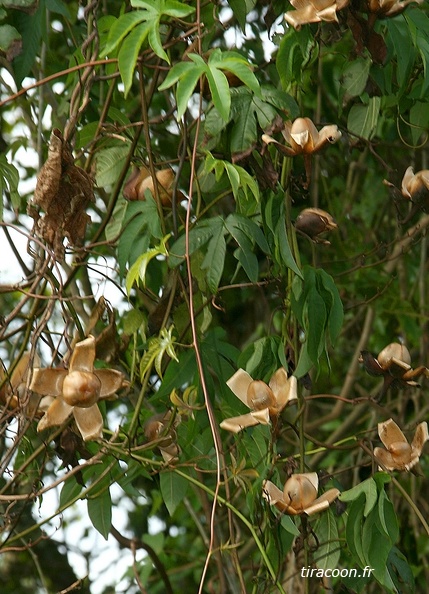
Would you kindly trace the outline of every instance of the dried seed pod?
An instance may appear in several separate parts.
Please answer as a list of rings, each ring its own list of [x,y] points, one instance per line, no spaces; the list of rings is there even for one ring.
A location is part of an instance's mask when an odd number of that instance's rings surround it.
[[[425,212],[429,209],[429,170],[423,170],[419,171],[414,174],[413,168],[411,166],[406,169],[402,182],[401,191],[403,196],[408,199],[413,201],[417,205]]]
[[[308,236],[316,242],[322,241],[317,237],[321,234],[338,228],[332,216],[327,212],[318,208],[306,208],[298,216],[295,222],[295,228]],[[325,240],[321,240],[325,243],[330,243]]]
[[[249,385],[247,391],[247,399],[249,407],[255,410],[261,410],[264,408],[270,408],[275,406],[275,397],[272,391],[266,383],[260,380],[253,380]]]
[[[381,367],[385,370],[391,368],[393,363],[402,366],[403,369],[409,369],[411,362],[411,357],[409,352],[405,345],[398,343],[390,343],[378,354],[377,360]]]
[[[77,406],[83,408],[87,408],[93,406],[99,400],[101,389],[101,383],[99,379],[94,373],[76,370],[70,372],[64,377],[63,386],[63,400],[70,406]]]
[[[314,502],[317,496],[318,484],[318,478],[316,473],[294,474],[286,481],[283,491],[284,499],[294,509],[299,512],[303,511]]]
[[[129,200],[146,200],[145,191],[148,190],[155,198],[155,192],[154,181],[147,166],[143,166],[139,169],[134,169],[124,186],[123,191],[124,197]],[[165,168],[156,171],[156,182],[160,201],[163,206],[171,206],[175,173],[171,168]],[[183,199],[183,195],[179,192],[179,199]]]

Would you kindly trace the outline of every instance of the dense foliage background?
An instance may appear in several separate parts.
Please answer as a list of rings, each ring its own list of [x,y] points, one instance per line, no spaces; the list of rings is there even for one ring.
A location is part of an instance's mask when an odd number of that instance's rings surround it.
[[[426,592],[429,578],[428,450],[411,472],[378,468],[373,449],[381,446],[377,425],[392,418],[411,442],[417,425],[428,418],[426,366],[429,362],[427,244],[429,175],[420,179],[419,192],[408,198],[401,193],[402,178],[410,165],[417,172],[428,168],[429,98],[429,12],[427,2],[408,4],[386,0],[337,1],[320,21],[320,1],[306,2],[311,23],[293,28],[283,18],[295,8],[285,0],[153,0],[66,2],[62,0],[0,1],[1,119],[0,155],[2,268],[13,272],[0,280],[0,398],[0,586],[2,592],[102,592],[94,579],[112,558],[90,535],[96,531],[120,561],[104,592],[298,593],[303,592]],[[118,398],[99,401],[104,423],[102,438],[84,442],[72,416],[64,423],[37,431],[43,403],[31,390],[35,367],[68,369],[74,348],[88,336],[95,336],[97,369],[110,368],[124,373]],[[267,425],[255,425],[235,434],[219,427],[223,419],[246,413],[246,407],[225,384],[239,367],[266,383],[280,366],[298,378],[298,397]],[[343,493],[327,509],[311,516],[282,514],[263,497],[265,479],[281,487],[292,473],[318,472],[319,492],[335,487]],[[318,131],[325,125],[337,125],[342,137],[311,155],[285,155],[261,139],[264,133],[284,144],[280,129],[300,116],[312,119]],[[370,359],[392,341],[409,347],[412,368],[422,367],[417,386],[387,374],[371,375]],[[301,568],[366,568],[374,570],[369,577],[304,577]]]

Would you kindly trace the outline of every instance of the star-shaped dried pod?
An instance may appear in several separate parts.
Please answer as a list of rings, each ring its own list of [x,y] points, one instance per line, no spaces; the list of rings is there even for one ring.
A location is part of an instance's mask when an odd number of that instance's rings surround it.
[[[41,431],[49,427],[62,425],[69,417],[73,416],[79,431],[85,441],[101,438],[102,434],[103,420],[97,403],[101,400],[115,397],[115,393],[124,385],[123,373],[113,369],[94,369],[94,364],[96,352],[96,344],[94,336],[90,335],[86,339],[76,344],[70,359],[69,369],[55,368],[40,368],[34,369],[30,389],[38,394],[55,398],[38,424],[37,430]]]
[[[123,194],[126,199],[131,200],[146,200],[145,191],[148,190],[155,198],[155,190],[153,177],[151,176],[150,171],[145,165],[139,168],[134,168],[123,189]],[[172,201],[173,189],[175,174],[171,168],[164,168],[156,171],[156,181],[159,198],[163,206],[171,206]],[[178,192],[178,199],[181,200],[184,198],[182,193]]]
[[[396,15],[402,13],[409,4],[414,3],[421,4],[424,0],[368,0],[368,8],[369,12],[375,13],[380,17],[391,17]]]
[[[282,367],[275,372],[270,380],[268,385],[261,380],[255,380],[244,370],[240,368],[226,383],[232,391],[251,411],[250,413],[226,419],[220,423],[221,428],[237,433],[245,428],[259,424],[269,424],[271,419],[276,418],[289,402],[297,399],[297,382],[296,377],[292,375],[288,377],[286,370]]]
[[[177,444],[177,437],[175,429],[178,423],[177,415],[173,418],[171,412],[167,410],[167,413],[163,413],[152,416],[145,424],[144,428],[144,432],[148,442],[156,441],[159,449],[164,459],[168,463],[173,462],[178,460],[179,452],[179,448]]]
[[[401,189],[402,195],[406,198],[413,201],[414,203],[419,205],[422,210],[426,211],[429,207],[429,170],[422,170],[415,173],[411,166],[407,168],[407,169],[402,180]]]
[[[311,176],[311,161],[310,156],[323,148],[328,143],[332,144],[338,141],[342,134],[336,125],[325,125],[319,132],[310,118],[304,117],[300,117],[291,122],[285,122],[282,134],[287,144],[282,144],[267,134],[262,135],[262,140],[265,144],[269,144],[273,143],[275,147],[282,155],[292,157],[298,155],[304,155],[307,180],[307,186]]]
[[[420,366],[415,369],[411,368],[411,357],[409,351],[405,345],[398,343],[390,343],[380,352],[376,358],[367,351],[361,352],[360,360],[369,374],[375,376],[384,376],[384,384],[380,396],[384,394],[391,385],[396,386],[417,386],[418,384],[414,380],[422,375],[429,377],[429,371],[425,366]]]
[[[318,208],[305,208],[298,216],[295,222],[295,228],[299,231],[305,234],[317,243],[329,244],[330,242],[319,237],[320,234],[333,230],[338,228],[338,227],[333,218],[328,212]]]
[[[417,464],[422,453],[423,446],[429,438],[427,423],[423,422],[417,426],[412,443],[410,444],[401,430],[393,420],[390,419],[378,424],[378,433],[381,440],[386,449],[378,447],[374,448],[374,456],[382,466],[388,470],[410,470]]]
[[[317,498],[319,482],[318,476],[316,472],[311,473],[293,474],[286,482],[282,491],[269,480],[265,481],[263,485],[263,495],[270,505],[274,505],[278,510],[289,515],[300,515],[302,514],[311,515],[328,508],[331,502],[335,500],[341,492],[335,488],[330,489]]]
[[[32,358],[30,352],[25,352],[22,356],[13,370],[9,379],[2,367],[0,367],[0,385],[3,385],[0,389],[0,403],[6,405],[10,410],[23,409],[28,417],[40,416],[42,412],[50,402],[50,398],[45,398],[41,399],[39,395],[27,391],[27,383],[31,365],[39,365],[40,361],[37,355]]]
[[[334,21],[338,21],[337,12],[347,6],[350,0],[290,0],[291,5],[297,10],[285,12],[285,19],[289,25],[293,26],[296,29],[300,29],[302,25],[315,22],[326,21],[330,22]]]

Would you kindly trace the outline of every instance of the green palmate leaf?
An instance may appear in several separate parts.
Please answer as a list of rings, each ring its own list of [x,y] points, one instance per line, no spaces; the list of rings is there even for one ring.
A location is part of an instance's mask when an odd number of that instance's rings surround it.
[[[208,66],[228,71],[234,74],[251,90],[258,96],[261,97],[261,90],[257,79],[253,72],[249,63],[243,56],[236,52],[230,51],[226,51],[222,52],[219,48],[210,53],[208,61]]]
[[[103,54],[110,54],[133,29],[139,24],[146,21],[147,17],[146,13],[142,11],[132,11],[122,15],[115,21],[110,30],[106,46],[103,50]]]
[[[188,107],[189,100],[194,92],[199,80],[204,73],[206,69],[205,65],[196,65],[191,62],[186,71],[180,78],[177,84],[176,94],[177,110],[177,121],[182,118]],[[168,78],[167,76],[166,83]]]
[[[107,488],[95,497],[89,497],[87,500],[87,504],[88,514],[92,524],[97,531],[107,540],[110,532],[112,520],[112,503],[109,489]]]
[[[141,282],[144,287],[146,283],[146,270],[148,265],[151,260],[159,256],[167,257],[168,253],[166,244],[170,236],[170,234],[163,238],[159,245],[143,253],[134,263],[127,274],[126,281],[126,288],[129,295],[135,282]]]
[[[319,569],[334,569],[338,567],[341,549],[341,545],[339,540],[337,523],[331,508],[319,515],[314,528],[317,538],[319,544],[314,554],[315,562]]]
[[[162,377],[161,363],[164,356],[167,353],[172,360],[178,361],[174,346],[174,339],[173,335],[174,327],[172,324],[169,328],[162,328],[158,336],[150,339],[146,350],[140,362],[140,374],[142,382],[147,373],[151,371],[153,365],[155,365],[155,369],[159,376]]]
[[[243,167],[236,165],[224,160],[216,159],[209,153],[207,153],[204,168],[207,173],[209,173],[214,170],[215,172],[217,181],[220,179],[224,172],[226,173],[230,182],[232,191],[235,199],[239,200],[239,190],[242,189],[246,195],[249,190],[257,201],[259,198],[259,190],[255,181]]]
[[[227,121],[229,117],[231,101],[231,98],[228,81],[224,73],[216,67],[214,67],[209,63],[205,73],[208,83],[213,102],[217,110],[223,119]]]
[[[118,56],[118,66],[124,86],[124,95],[126,97],[131,87],[138,56],[142,45],[149,34],[151,29],[151,24],[147,22],[143,22],[134,28],[130,34],[126,38],[122,44]]]
[[[249,250],[246,250],[241,247],[234,251],[234,256],[238,261],[243,268],[246,274],[251,282],[256,283],[259,275],[259,271],[258,260],[254,253]]]
[[[116,49],[118,45],[122,44],[118,55],[118,66],[124,85],[124,94],[127,95],[130,89],[137,60],[142,44],[147,39],[154,53],[162,59],[169,62],[169,58],[163,47],[161,37],[161,21],[162,17],[184,18],[193,12],[194,8],[174,0],[159,0],[155,2],[145,2],[141,0],[134,0],[131,5],[140,9],[126,13],[120,16],[111,28],[106,45],[102,53],[107,55]]]
[[[170,515],[172,516],[180,503],[182,502],[188,490],[189,482],[187,479],[178,474],[173,471],[166,471],[161,473],[160,474],[160,487],[163,500]]]
[[[380,111],[381,99],[380,97],[371,97],[366,105],[353,105],[349,112],[348,117],[347,126],[350,133],[367,140],[372,138],[376,131]]]
[[[255,221],[245,216],[238,213],[230,214],[225,221],[225,225],[230,234],[232,235],[239,245],[241,245],[243,235],[254,245],[255,241],[264,253],[269,253],[269,247],[266,239],[261,229]]]
[[[145,8],[149,10],[157,9],[160,14],[164,14],[176,18],[184,18],[194,12],[196,8],[175,0],[157,0],[156,2],[153,0],[148,1],[146,0],[131,0],[131,6],[139,8]]]
[[[297,31],[294,28],[290,27],[282,38],[276,60],[276,65],[277,69],[283,89],[287,91],[293,83],[300,82],[306,65],[317,59],[318,53],[318,45],[314,37],[308,27],[304,27]]]

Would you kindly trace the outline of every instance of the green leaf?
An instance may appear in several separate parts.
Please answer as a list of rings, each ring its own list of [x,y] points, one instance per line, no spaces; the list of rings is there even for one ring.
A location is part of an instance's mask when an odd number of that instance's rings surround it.
[[[276,249],[280,257],[280,261],[287,267],[291,269],[297,275],[301,277],[302,273],[298,267],[292,253],[286,231],[286,227],[284,218],[280,218],[276,226],[275,230],[275,234],[277,242]]]
[[[129,154],[129,145],[127,143],[120,146],[110,147],[99,151],[96,155],[95,166],[96,164],[96,182],[98,187],[104,187],[114,185],[117,181]]]
[[[372,62],[370,58],[357,58],[350,63],[346,61],[346,65],[343,71],[342,78],[341,91],[343,96],[346,95],[353,97],[360,96],[365,90]]]
[[[218,216],[207,220],[201,223],[197,223],[195,227],[190,230],[189,235],[189,255],[191,255],[197,250],[201,248],[209,241],[219,224]],[[169,251],[169,266],[173,268],[184,262],[186,243],[186,237],[183,233],[171,247]]]
[[[8,24],[4,24],[0,26],[0,55],[5,56],[8,61],[11,61],[13,57],[19,53],[22,45],[22,40],[21,36],[15,27]]]
[[[206,255],[202,264],[202,268],[206,271],[206,277],[209,290],[213,293],[216,293],[219,285],[224,267],[226,250],[225,234],[226,230],[224,227],[222,219],[218,219],[218,222],[217,226],[213,228],[213,234],[209,241]]]
[[[255,95],[261,97],[261,91],[259,83],[248,62],[245,58],[236,52],[230,51],[221,52],[219,49],[215,49],[210,55],[208,61],[209,66],[215,66],[216,68],[228,71],[234,74],[237,78],[241,80],[245,86],[249,88]]]
[[[381,102],[381,98],[376,96],[369,99],[368,105],[358,104],[353,105],[350,110],[348,116],[347,126],[350,133],[364,139],[369,140],[374,136],[378,122]]]
[[[342,492],[339,496],[339,500],[344,501],[354,501],[358,499],[363,495],[365,496],[365,505],[363,510],[363,514],[366,518],[374,507],[377,501],[378,494],[377,493],[377,486],[373,478],[369,478],[350,489]]]
[[[112,503],[109,489],[107,488],[95,497],[88,497],[87,502],[88,515],[94,528],[107,540],[110,532],[112,519]]]
[[[172,516],[180,503],[182,502],[186,495],[188,490],[189,482],[187,479],[178,474],[173,471],[167,471],[160,473],[160,486],[162,497],[170,516]]]
[[[8,162],[5,155],[0,155],[0,220],[2,220],[3,196],[4,191],[8,193],[13,207],[15,209],[19,209],[21,202],[21,198],[18,192],[19,177],[19,173],[16,167]]]
[[[205,71],[205,66],[199,65],[191,64],[191,69],[187,68],[185,74],[183,74],[177,84],[176,95],[177,109],[177,113],[176,117],[178,121],[182,118],[187,109],[189,101],[194,91],[199,80]]]
[[[319,515],[314,526],[314,530],[317,537],[318,545],[317,549],[314,553],[314,557],[316,565],[319,569],[334,569],[338,567],[341,549],[341,545],[339,541],[337,524],[332,509],[329,509]]]
[[[343,325],[344,315],[343,305],[338,290],[332,277],[322,269],[317,269],[317,278],[320,279],[322,286],[328,293],[330,297],[329,307],[326,298],[325,301],[325,305],[327,305],[328,313],[328,326],[330,341],[333,344],[339,335]]]
[[[228,81],[224,73],[216,67],[211,66],[209,62],[206,72],[206,75],[213,103],[221,116],[226,122],[229,117],[231,101],[231,98]]]
[[[234,14],[238,22],[240,27],[243,32],[245,31],[246,19],[247,14],[253,9],[256,3],[256,0],[228,0],[228,3]]]
[[[140,50],[142,45],[149,34],[152,26],[150,22],[143,22],[134,28],[132,32],[128,35],[122,44],[118,56],[118,66],[124,86],[124,96],[127,96],[132,84],[135,68]]]
[[[147,14],[142,11],[131,11],[122,15],[115,21],[110,30],[106,46],[102,51],[100,57],[103,57],[103,55],[110,54],[133,29],[141,23],[147,20]]]
[[[164,14],[170,16],[174,18],[184,18],[188,16],[194,12],[196,8],[183,3],[176,0],[159,0],[155,7],[153,0],[149,1],[141,0],[131,0],[131,5],[134,7],[138,7],[145,8],[149,10],[154,10],[154,8],[157,8],[160,14]]]
[[[307,295],[306,301],[308,324],[307,332],[308,350],[308,355],[315,365],[317,365],[325,342],[325,326],[327,318],[325,303],[315,287],[310,289]]]
[[[347,510],[346,533],[346,540],[350,551],[359,565],[363,567],[367,565],[367,563],[364,551],[364,545],[362,536],[364,516],[364,507],[363,503],[364,497],[362,493],[353,501]]]
[[[76,480],[74,476],[65,481],[61,489],[60,497],[59,502],[59,509],[63,510],[75,502],[79,498],[83,488]]]
[[[129,271],[126,278],[126,288],[128,295],[129,295],[134,284],[134,282],[141,282],[143,287],[146,285],[146,270],[150,261],[158,256],[167,256],[168,254],[166,244],[170,236],[170,234],[163,238],[159,245],[145,252],[134,262]]]

